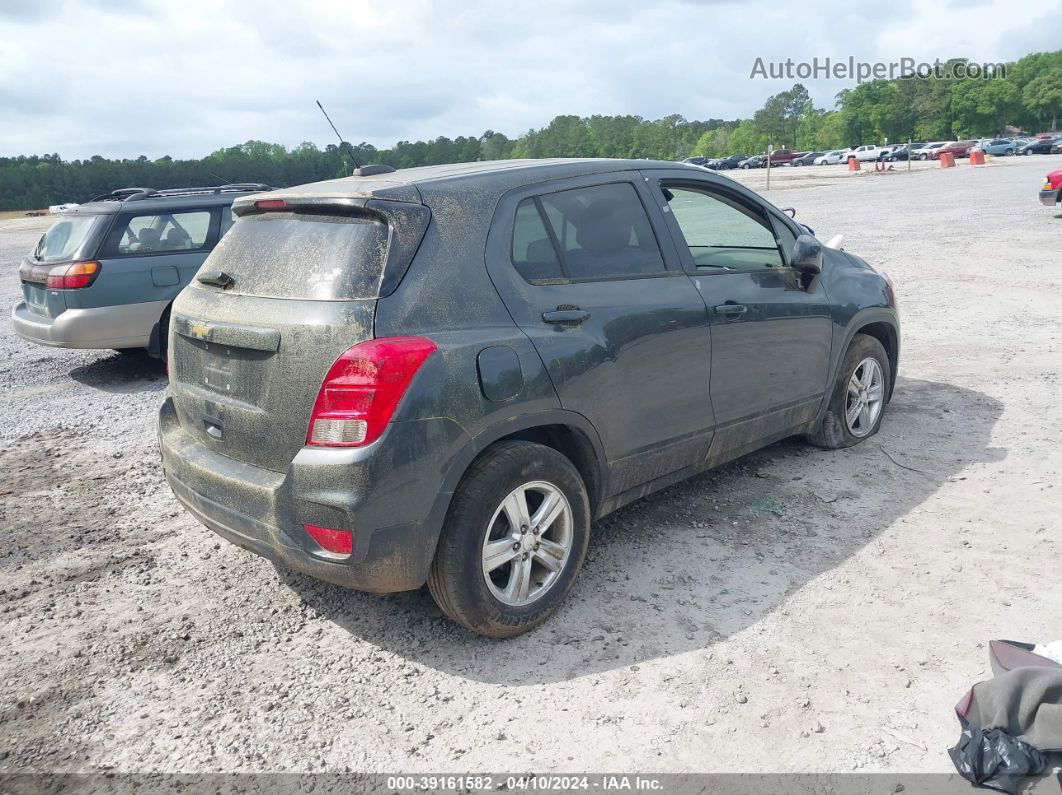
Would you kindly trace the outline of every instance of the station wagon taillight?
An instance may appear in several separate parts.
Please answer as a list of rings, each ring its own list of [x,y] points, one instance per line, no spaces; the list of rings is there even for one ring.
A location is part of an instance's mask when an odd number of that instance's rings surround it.
[[[307,444],[313,446],[340,447],[356,447],[371,444],[381,436],[409,385],[421,366],[438,349],[433,341],[418,337],[393,337],[375,339],[354,345],[335,361],[325,378],[315,402],[308,429]]]
[[[76,289],[88,287],[95,281],[102,268],[101,263],[94,261],[80,261],[58,266],[49,271],[46,280],[46,287],[50,289]]]

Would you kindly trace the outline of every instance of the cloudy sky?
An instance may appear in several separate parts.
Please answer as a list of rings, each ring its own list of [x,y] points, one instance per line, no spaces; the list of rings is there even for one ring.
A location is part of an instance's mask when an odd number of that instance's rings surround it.
[[[793,84],[749,78],[755,59],[809,61],[814,57],[874,61],[966,57],[978,61],[1012,60],[1031,51],[1058,49],[1062,21],[1062,0],[1018,4],[1010,0],[954,0],[877,2],[681,0],[487,2],[483,0],[303,0],[224,2],[193,0],[0,0],[0,155],[59,152],[64,158],[103,156],[193,157],[253,138],[293,145],[308,140],[324,146],[332,136],[313,101],[319,97],[346,138],[385,147],[396,141],[479,134],[490,128],[515,136],[560,114],[635,114],[651,119],[677,112],[689,118],[732,118],[750,115],[770,95]],[[832,108],[834,94],[854,81],[805,81],[817,105]]]

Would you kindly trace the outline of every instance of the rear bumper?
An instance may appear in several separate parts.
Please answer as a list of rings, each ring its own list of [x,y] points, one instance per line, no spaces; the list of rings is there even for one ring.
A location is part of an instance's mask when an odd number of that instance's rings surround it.
[[[1040,202],[1045,206],[1052,207],[1059,202],[1062,189],[1048,189],[1039,191]]]
[[[93,308],[77,308],[67,309],[52,319],[32,312],[25,301],[20,301],[13,309],[12,321],[15,332],[24,339],[39,344],[56,347],[91,349],[132,348],[148,346],[153,328],[158,322],[168,303],[164,301],[117,305]]]
[[[159,436],[165,475],[177,499],[204,525],[229,541],[285,567],[342,586],[370,592],[384,593],[416,589],[425,583],[450,497],[444,491],[443,476],[450,451],[462,448],[468,439],[456,424],[444,418],[393,424],[383,438],[367,449],[303,448],[283,474],[237,461],[212,450],[182,430],[171,398],[167,398],[160,411]],[[305,523],[350,531],[353,535],[353,553],[345,558],[321,549],[303,530]]]

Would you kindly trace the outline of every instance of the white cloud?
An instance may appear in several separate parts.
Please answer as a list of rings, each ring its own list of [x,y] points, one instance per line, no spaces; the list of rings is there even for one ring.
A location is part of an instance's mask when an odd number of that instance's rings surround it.
[[[689,118],[749,116],[771,94],[792,84],[748,79],[754,59],[854,58],[867,61],[964,56],[980,61],[1019,58],[1027,42],[1040,42],[1035,20],[1016,15],[1004,0],[985,0],[977,5],[844,3],[810,0],[798,6],[773,2],[605,1],[466,2],[309,0],[268,3],[143,0],[134,4],[40,0],[17,10],[0,9],[0,74],[0,154],[59,152],[63,157],[160,155],[195,156],[252,138],[294,145],[306,139],[328,144],[331,134],[312,101],[320,98],[347,138],[387,147],[396,141],[480,133],[489,128],[514,136],[561,113],[629,113],[651,118],[679,112]],[[834,93],[852,84],[839,81],[806,81],[818,106],[832,107]],[[1037,5],[1037,17],[1057,19],[1062,0],[1048,0]]]

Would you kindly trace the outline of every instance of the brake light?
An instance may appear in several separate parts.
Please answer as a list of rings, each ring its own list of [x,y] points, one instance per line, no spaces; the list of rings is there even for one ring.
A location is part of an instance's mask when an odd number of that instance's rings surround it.
[[[260,200],[255,202],[256,209],[263,211],[281,211],[289,208],[284,200]]]
[[[49,271],[46,280],[46,287],[50,289],[76,289],[88,287],[93,283],[99,274],[102,267],[100,263],[95,261],[82,261],[55,267]]]
[[[346,351],[331,367],[322,384],[311,415],[307,437],[307,445],[333,447],[356,447],[371,444],[381,436],[409,385],[421,366],[438,348],[431,340],[418,337],[394,337],[376,339],[356,344]]]
[[[352,554],[353,544],[352,533],[348,530],[340,530],[311,525],[304,525],[305,531],[320,547],[329,552],[346,555]]]

